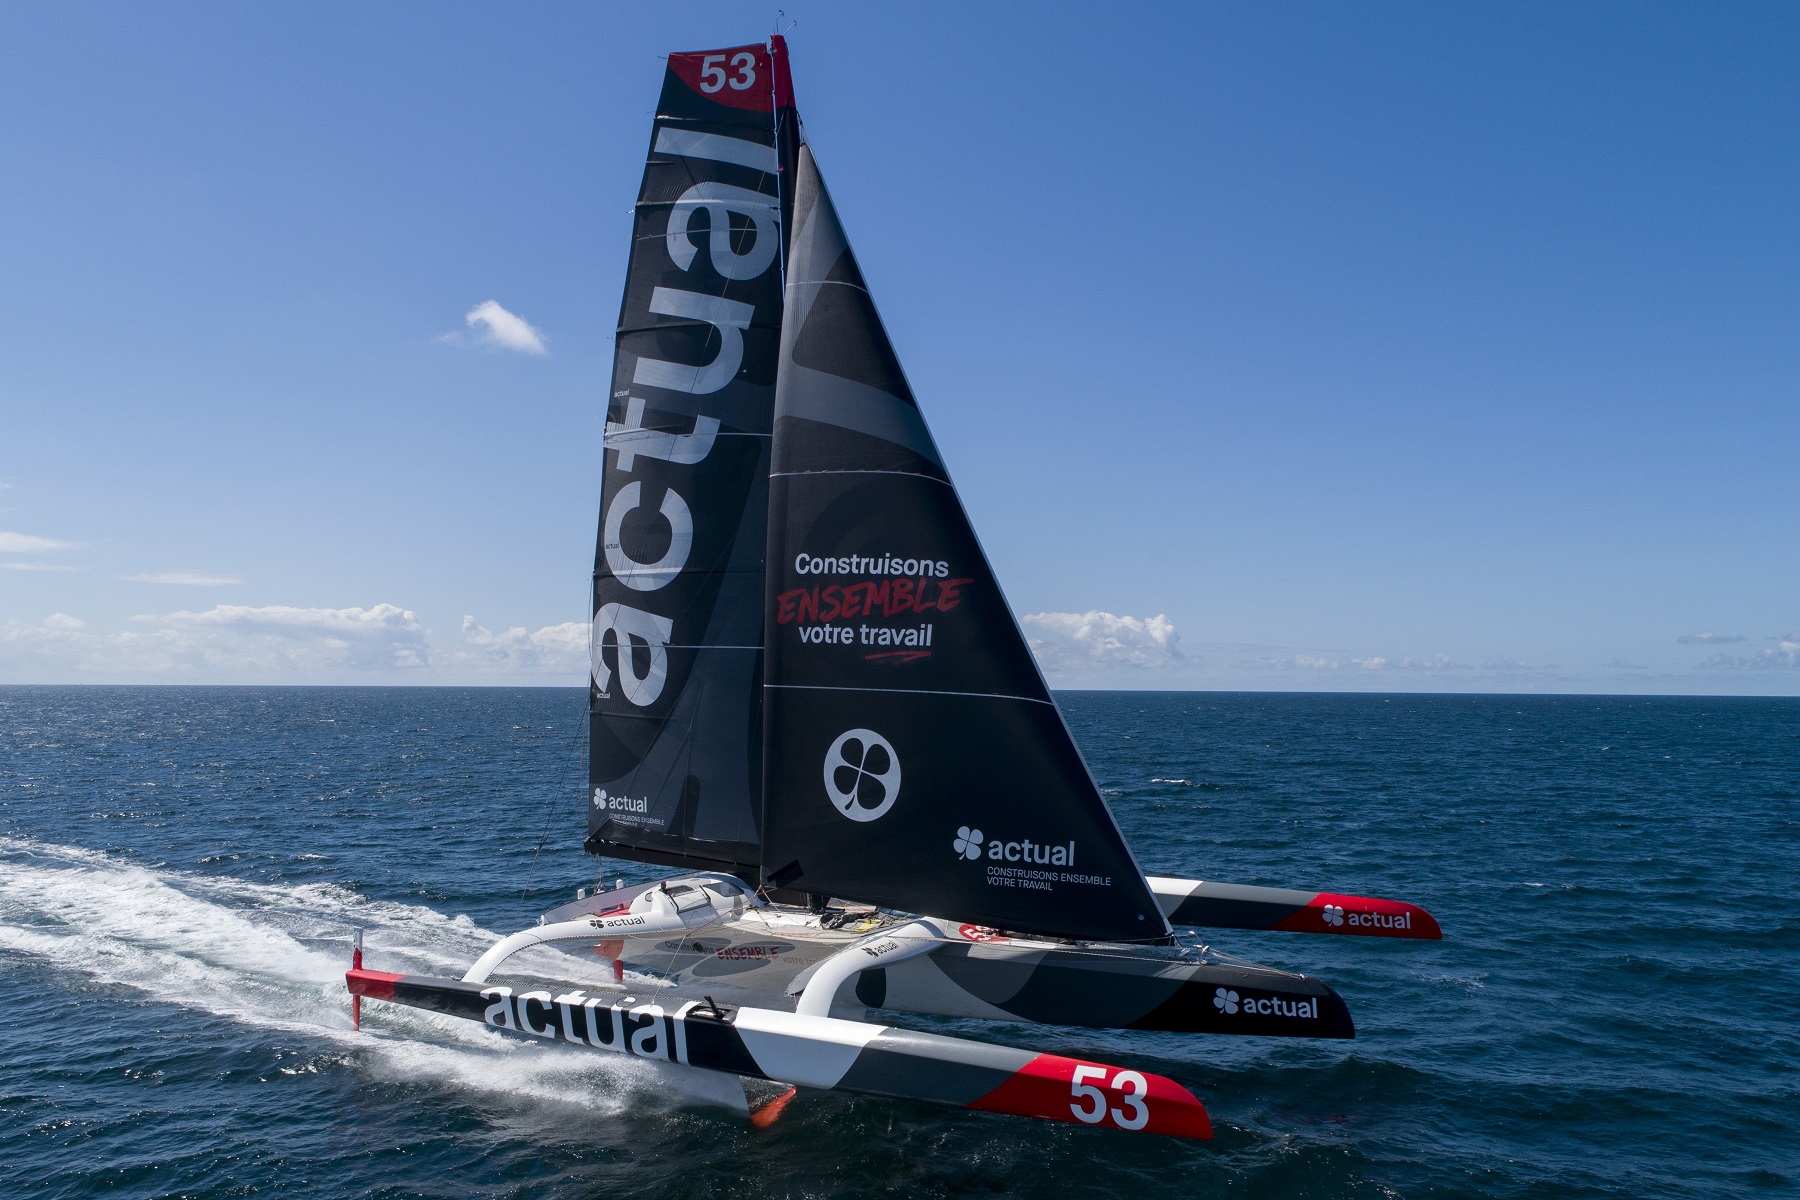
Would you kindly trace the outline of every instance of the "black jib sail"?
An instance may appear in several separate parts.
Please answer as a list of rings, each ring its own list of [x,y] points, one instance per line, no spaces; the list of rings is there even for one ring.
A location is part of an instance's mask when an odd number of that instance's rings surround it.
[[[784,46],[773,43],[670,56],[638,202],[608,412],[600,529],[593,571],[588,851],[664,864],[756,872],[761,782],[761,651],[769,441],[783,298],[780,282],[796,127]]]
[[[766,878],[774,884],[1004,929],[1094,939],[1151,940],[1169,929],[1074,745],[982,552],[895,357],[808,147],[800,146],[773,443],[766,626],[767,802],[763,828]]]

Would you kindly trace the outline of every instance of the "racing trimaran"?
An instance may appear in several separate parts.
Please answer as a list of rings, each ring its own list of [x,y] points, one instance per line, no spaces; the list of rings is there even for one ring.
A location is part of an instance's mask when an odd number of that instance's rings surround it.
[[[1150,1072],[875,1023],[869,1010],[1070,1026],[1328,1038],[1355,1036],[1345,1002],[1321,980],[1233,960],[1174,934],[1172,925],[1436,939],[1437,923],[1415,905],[1366,897],[1144,876],[1089,774],[990,569],[881,323],[796,114],[784,40],[669,57],[638,202],[605,433],[600,530],[593,577],[587,851],[681,870],[655,882],[586,891],[488,949],[459,981],[354,968],[347,977],[357,1008],[365,997],[429,1009],[542,1039],[699,1068],[734,1086],[743,1080],[862,1092],[1135,1131],[1209,1138],[1206,1110],[1181,1084]]]

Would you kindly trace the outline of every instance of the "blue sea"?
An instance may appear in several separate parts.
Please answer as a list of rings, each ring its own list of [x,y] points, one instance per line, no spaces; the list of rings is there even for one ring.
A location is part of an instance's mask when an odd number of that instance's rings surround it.
[[[1800,1192],[1800,701],[1773,699],[1112,693],[1063,693],[1069,723],[1145,868],[1155,873],[1386,896],[1421,903],[1444,924],[1442,944],[1215,931],[1217,949],[1326,978],[1346,998],[1360,1030],[1354,1042],[1308,1042],[954,1023],[962,1035],[1148,1067],[1189,1085],[1213,1114],[1215,1141],[1186,1142],[829,1093],[803,1093],[769,1129],[683,1098],[645,1063],[505,1038],[470,1023],[378,1004],[354,1033],[342,984],[353,929],[366,928],[371,968],[458,975],[485,944],[596,878],[581,850],[584,694],[578,690],[4,687],[0,705],[0,1195],[34,1197],[871,1197],[999,1195],[1078,1197],[1750,1197]],[[609,859],[607,877],[649,873]]]

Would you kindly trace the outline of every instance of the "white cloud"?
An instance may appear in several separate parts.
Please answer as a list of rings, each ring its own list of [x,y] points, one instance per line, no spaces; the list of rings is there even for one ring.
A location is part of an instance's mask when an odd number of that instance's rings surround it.
[[[1721,635],[1708,631],[1679,636],[1676,640],[1679,644],[1690,645],[1704,645],[1742,642],[1746,640],[1743,636],[1735,635]]]
[[[0,619],[0,678],[49,683],[90,679],[214,682],[510,682],[579,685],[587,678],[589,625],[580,620],[537,628],[513,627],[494,632],[466,616],[458,638],[436,643],[414,613],[389,603],[364,607],[324,607],[218,605],[207,610],[136,615],[119,631],[96,630],[67,613],[56,613],[36,623]]]
[[[182,585],[205,586],[234,585],[245,583],[244,579],[238,576],[186,571],[165,571],[161,572],[146,572],[119,577],[125,581],[165,585]]]
[[[413,613],[388,603],[369,607],[325,608],[219,605],[207,611],[138,616],[131,619],[150,628],[147,637],[193,665],[281,671],[344,668],[361,671],[423,668],[430,662],[425,633]]]
[[[465,314],[465,324],[475,332],[475,340],[480,344],[541,356],[547,354],[546,337],[521,317],[507,310],[496,301],[488,300],[475,306]]]
[[[1452,668],[1457,666],[1448,655],[1436,654],[1426,658],[1374,656],[1348,658],[1349,665],[1363,670],[1376,671],[1396,670],[1417,671],[1434,671]],[[1288,657],[1267,660],[1268,665],[1277,669],[1337,670],[1344,664],[1339,660],[1306,653],[1298,653]],[[1505,664],[1512,667],[1523,664]],[[1497,664],[1489,664],[1492,669]]]
[[[1700,665],[1704,668],[1728,670],[1788,669],[1800,667],[1800,632],[1793,632],[1778,638],[1774,647],[1762,649],[1750,657],[1719,655],[1712,657]]]
[[[588,670],[590,626],[587,622],[569,622],[528,631],[523,627],[514,627],[495,633],[477,623],[473,616],[465,615],[462,624],[463,649],[454,656],[456,663],[486,669],[509,670],[536,673],[569,673],[572,682],[582,682]]]
[[[52,564],[32,562],[8,562],[0,564],[0,569],[30,572],[65,572],[77,570],[73,566],[62,564]]]
[[[410,611],[380,603],[370,608],[327,608],[220,606],[201,612],[186,611],[132,617],[129,629],[114,633],[92,632],[76,619],[59,613],[36,625],[10,621],[0,624],[0,662],[12,671],[50,677],[178,677],[203,681],[413,672],[429,664],[426,633]]]
[[[100,646],[102,639],[75,629],[60,626],[55,618],[66,614],[53,614],[43,622],[34,625],[10,619],[0,624],[0,666],[9,675],[18,677],[25,673],[27,667],[46,667],[52,670],[77,670],[88,654]]]
[[[8,531],[0,531],[0,553],[29,553],[64,550],[77,548],[78,543]]]
[[[1406,670],[1421,670],[1430,671],[1450,669],[1458,666],[1447,654],[1438,653],[1422,658],[1416,659],[1409,656],[1403,656],[1392,664],[1396,668]],[[1504,669],[1508,670],[1529,669],[1526,664],[1515,662],[1489,664],[1491,669]]]
[[[1033,653],[1045,671],[1075,671],[1117,667],[1146,668],[1166,667],[1185,662],[1177,646],[1179,635],[1167,615],[1139,618],[1098,611],[1082,613],[1030,613],[1021,618]]]

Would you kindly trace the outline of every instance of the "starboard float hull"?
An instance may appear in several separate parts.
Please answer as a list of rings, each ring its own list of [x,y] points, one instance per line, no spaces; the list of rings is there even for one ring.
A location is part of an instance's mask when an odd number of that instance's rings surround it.
[[[1440,940],[1443,934],[1436,920],[1424,909],[1411,903],[1345,894],[1222,883],[1152,876],[1147,879],[1161,911],[1172,925],[1433,940]]]
[[[868,1007],[932,1014],[1087,1027],[1247,1035],[1348,1039],[1355,1036],[1354,1023],[1342,998],[1319,979],[1255,966],[1183,961],[1137,947],[1069,947],[1003,940],[978,942],[945,942],[930,953],[890,967],[862,972],[855,986],[856,999]]]
[[[351,995],[422,1008],[551,1041],[793,1085],[915,1100],[1063,1122],[1200,1139],[1212,1137],[1205,1108],[1186,1088],[1163,1076],[1088,1061],[859,1022],[748,1007],[715,1009],[691,1000],[672,1010],[631,997],[591,997],[576,989],[560,993],[354,969],[345,976]]]

